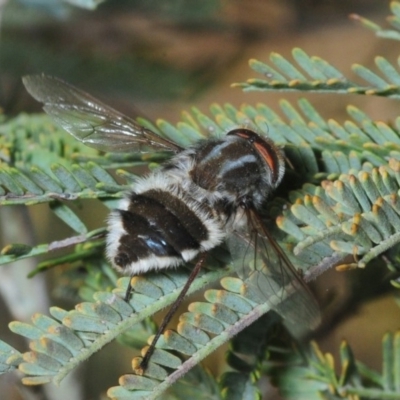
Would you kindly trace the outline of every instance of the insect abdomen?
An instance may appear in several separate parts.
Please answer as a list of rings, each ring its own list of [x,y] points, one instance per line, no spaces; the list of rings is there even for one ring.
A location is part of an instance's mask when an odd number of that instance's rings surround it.
[[[109,233],[107,241],[107,255],[116,268],[125,273],[141,273],[154,269],[176,266],[192,259],[201,251],[205,251],[219,244],[223,238],[224,234],[219,222],[215,220],[206,204],[197,202],[187,193],[164,175],[161,181],[158,174],[153,174],[138,184],[138,190],[132,193],[121,203],[120,208],[111,214],[109,222]]]

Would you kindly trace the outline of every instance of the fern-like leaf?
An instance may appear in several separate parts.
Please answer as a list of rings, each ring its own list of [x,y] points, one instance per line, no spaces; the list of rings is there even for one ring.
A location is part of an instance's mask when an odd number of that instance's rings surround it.
[[[395,28],[394,30],[386,29],[382,28],[381,26],[370,20],[357,14],[351,14],[350,18],[359,23],[364,27],[375,32],[376,36],[388,39],[400,40],[400,3],[397,1],[390,1],[390,7],[393,14],[387,17],[387,21]]]
[[[286,287],[282,292],[268,298],[261,298],[249,288],[247,281],[242,281],[238,278],[226,277],[220,281],[224,289],[220,290],[211,289],[205,292],[205,297],[208,302],[197,302],[190,304],[189,311],[181,315],[177,330],[166,330],[157,343],[156,349],[144,374],[140,369],[141,357],[134,358],[132,363],[135,370],[133,374],[127,374],[119,378],[120,385],[109,389],[108,394],[113,399],[130,399],[145,398],[149,400],[159,398],[160,394],[212,352],[269,311],[276,305],[282,302],[287,294],[285,293]],[[186,358],[183,362],[176,355],[177,353]],[[143,356],[146,351],[147,346],[141,350]],[[255,394],[257,388],[253,388]]]
[[[23,381],[28,384],[39,384],[52,381],[58,383],[64,378],[66,374],[101,348],[134,325],[139,323],[149,316],[171,304],[176,298],[187,279],[188,274],[182,270],[174,272],[159,274],[149,274],[145,277],[135,277],[132,282],[134,290],[131,300],[127,304],[123,299],[128,282],[128,278],[121,278],[118,282],[118,287],[112,292],[98,292],[94,294],[94,302],[79,303],[71,312],[53,306],[50,310],[52,318],[37,313],[32,319],[33,325],[19,322],[11,322],[10,329],[14,332],[32,340],[30,347],[32,351],[23,355],[24,361],[19,364],[19,369],[27,375]],[[230,268],[202,273],[190,288],[190,292],[194,292],[201,287],[232,273]]]
[[[240,87],[246,91],[258,90],[265,91],[304,91],[324,93],[346,93],[374,95],[396,98],[400,98],[400,72],[383,57],[376,57],[375,62],[381,76],[361,65],[355,64],[352,68],[357,75],[367,82],[367,86],[351,81],[325,60],[315,56],[309,56],[302,49],[296,48],[291,53],[297,65],[293,64],[281,55],[277,53],[270,53],[270,60],[273,67],[258,60],[250,60],[250,68],[268,79],[250,79],[243,83],[234,84],[233,87]]]
[[[360,172],[356,175],[348,175],[342,174],[339,179],[333,182],[326,181],[320,186],[307,185],[307,190],[297,191],[289,211],[277,220],[278,226],[293,237],[297,243],[293,254],[300,255],[304,250],[318,251],[322,257],[331,255],[333,250],[344,255],[362,256],[360,260],[355,259],[354,263],[360,267],[364,267],[370,260],[400,242],[400,213],[398,192],[400,187],[399,173],[400,169],[400,162],[392,159],[388,167],[373,168],[371,172]]]
[[[393,334],[388,333],[383,337],[382,346],[383,351],[382,370],[381,374],[365,366],[362,362],[356,360],[348,343],[342,342],[339,350],[340,368],[336,367],[333,355],[329,353],[323,354],[314,341],[307,352],[295,350],[288,354],[287,349],[279,353],[272,351],[271,368],[270,372],[278,384],[285,399],[292,400],[315,400],[323,398],[327,398],[336,400],[353,398],[370,399],[394,400],[399,398],[399,380],[400,332]],[[283,367],[275,366],[274,359],[279,361],[278,365],[287,364]],[[284,363],[281,358],[285,359]]]
[[[0,374],[1,374],[15,370],[22,361],[22,354],[18,351],[6,343],[0,340]]]

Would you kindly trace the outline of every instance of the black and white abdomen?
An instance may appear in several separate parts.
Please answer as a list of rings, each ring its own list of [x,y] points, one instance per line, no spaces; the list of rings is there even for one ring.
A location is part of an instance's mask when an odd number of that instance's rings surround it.
[[[219,245],[225,237],[224,222],[219,217],[215,215],[206,202],[196,200],[185,190],[179,177],[166,173],[161,170],[141,180],[135,185],[135,192],[130,193],[120,204],[119,209],[114,211],[109,218],[109,233],[107,239],[107,256],[116,268],[127,274],[139,274],[150,270],[176,266],[191,260],[198,254],[206,251]]]
[[[119,209],[113,212],[109,219],[109,234],[107,238],[107,256],[115,267],[125,274],[139,274],[151,270],[177,266],[194,258],[200,253],[208,251],[217,246],[234,230],[239,229],[246,224],[246,215],[243,209],[247,205],[257,209],[281,180],[283,172],[283,159],[279,150],[269,141],[246,129],[238,129],[231,132],[223,138],[205,141],[179,153],[160,169],[137,182],[133,190],[120,204]]]

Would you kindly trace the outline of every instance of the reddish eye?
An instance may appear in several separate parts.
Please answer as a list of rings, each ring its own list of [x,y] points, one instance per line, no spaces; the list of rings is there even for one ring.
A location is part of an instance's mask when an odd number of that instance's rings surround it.
[[[258,134],[251,130],[242,128],[238,128],[240,129],[235,129],[229,132],[228,135],[235,135],[242,138],[247,140],[253,145],[257,152],[270,168],[272,175],[272,179],[273,183],[276,183],[279,177],[280,161],[280,153],[278,149],[274,146],[272,142],[260,137]]]

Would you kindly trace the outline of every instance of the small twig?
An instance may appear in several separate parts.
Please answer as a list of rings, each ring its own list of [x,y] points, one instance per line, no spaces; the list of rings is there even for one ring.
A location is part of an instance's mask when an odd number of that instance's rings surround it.
[[[57,250],[76,245],[80,243],[82,243],[90,239],[96,239],[101,237],[104,236],[105,232],[106,232],[105,228],[100,228],[98,229],[90,232],[86,234],[79,235],[67,238],[62,240],[51,242],[48,246],[48,251],[53,251]]]
[[[304,281],[308,283],[316,279],[318,276],[342,262],[348,256],[342,254],[334,253],[329,257],[325,258],[319,263],[311,267],[304,273],[303,277]]]

